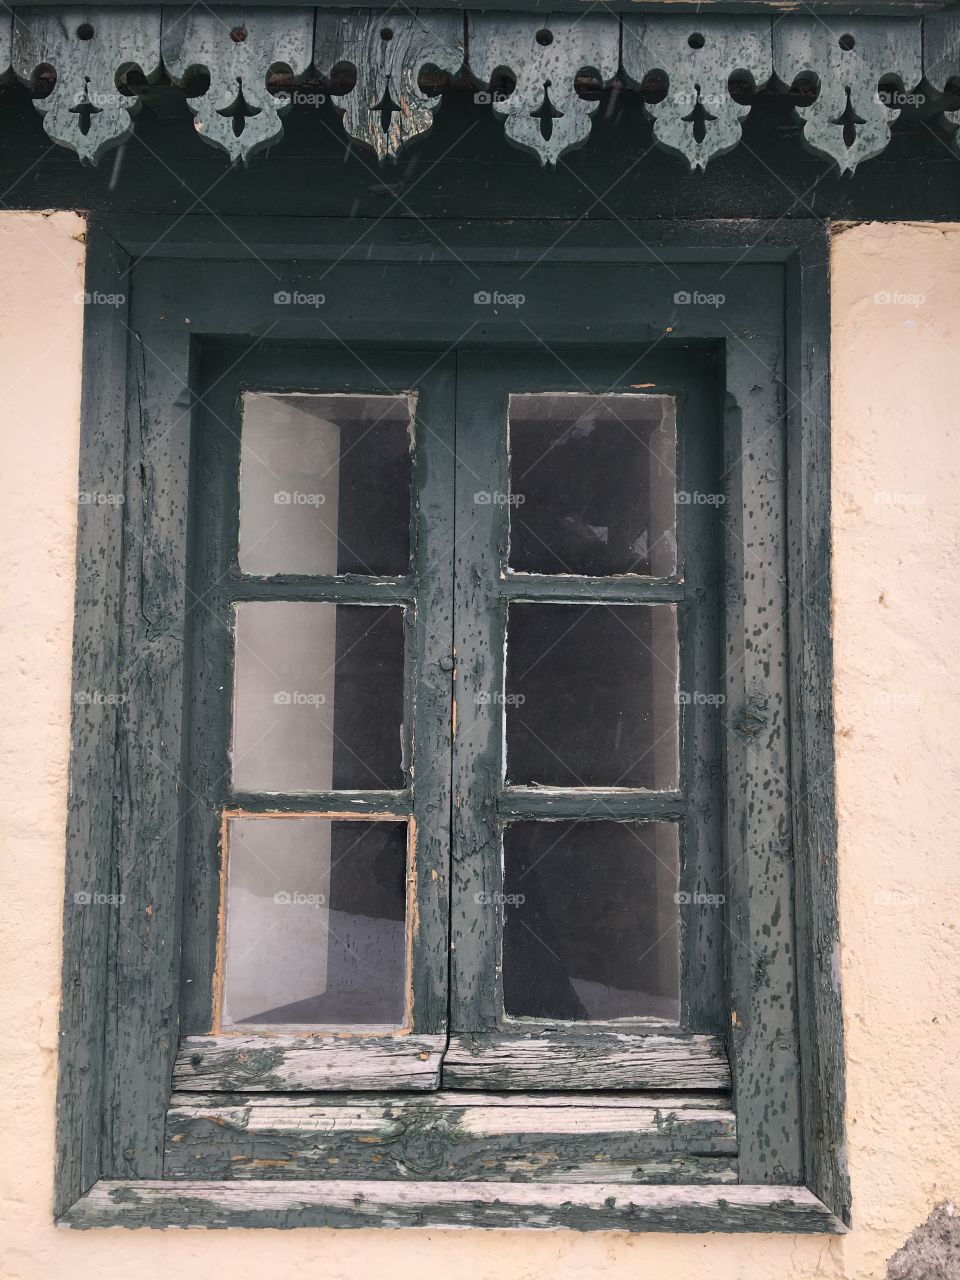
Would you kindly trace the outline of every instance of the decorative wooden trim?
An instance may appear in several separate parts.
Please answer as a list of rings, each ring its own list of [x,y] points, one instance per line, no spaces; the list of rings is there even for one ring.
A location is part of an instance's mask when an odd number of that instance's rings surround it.
[[[804,122],[804,144],[811,150],[837,163],[840,172],[853,172],[859,163],[879,155],[889,143],[891,125],[901,112],[885,105],[879,95],[877,85],[881,77],[894,77],[902,90],[915,90],[921,79],[921,20],[862,18],[845,21],[843,32],[815,18],[799,18],[773,25],[773,61],[778,77],[788,85],[805,73],[816,75],[821,89],[813,105],[797,108],[797,114]]]
[[[442,1076],[444,1088],[503,1090],[675,1089],[730,1089],[730,1069],[723,1040],[715,1035],[665,1035],[604,1031],[599,1028],[565,1028],[561,1031],[536,1030],[471,1036],[453,1036],[443,1061]]]
[[[544,165],[553,164],[568,151],[583,144],[589,135],[591,118],[600,103],[579,97],[575,83],[579,71],[589,67],[605,86],[616,75],[619,59],[619,26],[614,17],[594,14],[574,18],[525,16],[507,19],[481,14],[469,18],[469,67],[476,80],[490,88],[493,113],[505,121],[506,137],[517,146],[536,155]],[[505,67],[515,77],[515,89],[508,95],[498,94],[493,74]]]
[[[741,139],[741,123],[751,108],[737,103],[729,93],[729,80],[734,71],[746,71],[757,89],[767,84],[772,73],[770,20],[759,18],[730,22],[720,18],[691,19],[625,17],[623,21],[622,63],[627,82],[639,87],[649,74],[658,70],[668,74],[668,91],[662,101],[648,104],[647,111],[654,117],[654,136],[660,145],[683,156],[693,170],[705,168],[709,160],[734,148]]]
[[[498,1095],[453,1092],[417,1095],[289,1095],[243,1096],[175,1095],[167,1115],[164,1178],[224,1180],[259,1178],[529,1182],[737,1183],[736,1126],[728,1095],[694,1094]]]
[[[306,1090],[315,1091],[433,1090],[439,1086],[441,1058],[447,1042],[446,1036],[377,1035],[307,1036],[256,1034],[183,1037],[174,1066],[173,1087],[180,1090],[205,1092]]]
[[[412,11],[392,10],[387,18],[370,9],[333,14],[317,13],[315,63],[326,77],[338,63],[349,63],[356,68],[357,82],[349,93],[330,97],[342,113],[346,133],[372,150],[379,161],[395,159],[403,146],[429,129],[441,98],[425,94],[418,85],[421,70],[429,66],[449,75],[457,74],[464,62],[464,20],[454,13],[422,16]]]
[[[101,8],[91,6],[53,10],[20,9],[16,12],[13,41],[13,67],[17,77],[29,87],[39,66],[49,64],[56,70],[56,85],[48,95],[33,101],[42,118],[45,131],[53,141],[73,150],[82,162],[93,164],[132,133],[132,118],[140,109],[138,96],[121,94],[117,87],[118,77],[137,67],[149,81],[160,72],[160,9]]]
[[[621,1183],[573,1186],[550,1184],[341,1181],[133,1182],[101,1180],[60,1218],[62,1225],[83,1228],[112,1226],[139,1227],[370,1227],[480,1227],[631,1231],[843,1233],[846,1228],[814,1194],[801,1186],[625,1186]]]
[[[18,79],[31,86],[38,67],[52,65],[57,78],[52,94],[34,99],[48,135],[90,164],[128,137],[140,102],[135,90],[118,91],[116,81],[134,66],[154,80],[163,68],[176,85],[187,86],[198,68],[209,71],[209,89],[188,99],[198,136],[243,163],[283,136],[281,118],[291,107],[294,87],[277,94],[267,88],[270,73],[282,72],[295,87],[313,67],[321,85],[330,87],[335,66],[349,64],[357,70],[354,88],[329,95],[343,115],[344,130],[381,160],[395,160],[401,149],[428,130],[441,99],[420,88],[421,71],[454,77],[464,65],[512,143],[550,165],[588,139],[599,100],[581,95],[583,72],[609,86],[622,68],[624,82],[637,90],[652,71],[667,77],[666,95],[647,99],[656,141],[698,170],[739,143],[741,122],[751,109],[730,94],[730,76],[744,72],[755,85],[782,91],[806,74],[820,83],[816,100],[796,110],[805,124],[804,144],[846,172],[883,151],[901,108],[879,98],[878,81],[892,78],[907,95],[925,78],[941,92],[950,76],[960,75],[960,13],[931,13],[925,40],[919,6],[877,3],[829,7],[830,18],[778,14],[776,22],[761,16],[765,5],[742,5],[745,17],[713,7],[709,16],[654,12],[641,16],[624,0],[625,18],[608,5],[603,14],[527,13],[391,12],[388,19],[377,6],[334,13],[326,7],[240,3],[202,10],[139,5],[60,8],[44,4],[20,10],[15,21],[12,61]],[[506,69],[516,81],[510,93],[493,79]],[[0,77],[5,66],[0,28]]]
[[[290,96],[271,95],[265,84],[271,68],[282,68],[292,74],[294,83],[304,75],[313,60],[313,14],[305,9],[244,10],[191,8],[164,9],[161,50],[164,67],[174,84],[181,85],[201,67],[209,72],[210,86],[204,94],[187,98],[199,138],[224,151],[232,161],[247,161],[282,136],[281,118],[292,106]]]

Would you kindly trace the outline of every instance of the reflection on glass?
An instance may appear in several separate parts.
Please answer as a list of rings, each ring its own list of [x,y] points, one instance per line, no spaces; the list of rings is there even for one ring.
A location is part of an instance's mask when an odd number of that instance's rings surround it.
[[[403,618],[400,606],[335,605],[330,603],[262,601],[240,603],[236,608],[236,645],[231,779],[236,790],[273,792],[342,789],[399,789],[403,787],[401,728],[403,713]]]
[[[679,785],[678,644],[675,606],[623,606],[518,603],[509,605],[506,671],[506,774],[510,784],[539,784],[570,787],[607,786],[671,789]]]
[[[524,821],[507,826],[504,838],[504,883],[503,988],[507,1016],[591,1021],[645,1017],[674,1021],[679,1019],[679,846],[677,826],[668,823],[548,822]]]
[[[621,573],[667,576],[676,570],[675,502],[676,442],[675,402],[671,397],[639,394],[604,395],[547,393],[511,395],[509,409],[510,478],[510,569],[545,574],[607,575]]]
[[[401,1024],[404,1019],[406,960],[406,824],[394,821],[332,821],[320,817],[228,817],[227,874],[221,1028],[254,1024],[304,1025]]]
[[[407,572],[409,562],[411,397],[382,395],[257,394],[244,395],[241,440],[239,565],[244,574],[382,574]]]

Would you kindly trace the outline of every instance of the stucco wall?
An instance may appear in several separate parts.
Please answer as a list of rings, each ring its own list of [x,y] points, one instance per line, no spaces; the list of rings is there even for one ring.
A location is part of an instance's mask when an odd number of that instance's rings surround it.
[[[0,489],[0,691],[0,970],[3,974],[1,1275],[9,1280],[69,1277],[205,1280],[211,1273],[244,1280],[322,1274],[328,1280],[470,1274],[472,1280],[588,1276],[697,1280],[881,1279],[887,1259],[939,1199],[960,1197],[960,929],[960,862],[955,814],[960,755],[957,655],[960,633],[960,226],[866,225],[845,230],[834,238],[834,565],[842,964],[848,1047],[849,1141],[856,1228],[844,1238],[684,1237],[557,1233],[199,1232],[69,1232],[50,1225],[56,1038],[66,785],[80,364],[82,223],[74,214],[0,214],[0,380],[4,425]]]

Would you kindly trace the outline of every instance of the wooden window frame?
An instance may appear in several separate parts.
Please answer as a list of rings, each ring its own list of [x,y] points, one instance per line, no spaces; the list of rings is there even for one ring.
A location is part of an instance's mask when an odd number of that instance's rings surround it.
[[[67,1225],[475,1225],[647,1230],[839,1231],[850,1221],[844,1150],[843,1038],[838,981],[830,598],[828,229],[817,223],[448,224],[383,219],[370,234],[345,221],[289,218],[217,220],[192,217],[104,221],[88,228],[87,288],[92,296],[123,293],[123,305],[87,307],[79,490],[125,497],[80,506],[73,690],[99,696],[75,699],[67,851],[55,1212]],[[416,326],[417,342],[459,334],[479,347],[576,341],[565,315],[583,316],[562,297],[564,263],[590,266],[597,290],[590,342],[708,346],[722,355],[729,493],[736,533],[726,620],[734,680],[728,722],[729,989],[732,1008],[727,1038],[736,1092],[740,1183],[681,1185],[460,1181],[164,1179],[164,1129],[178,1044],[181,813],[176,784],[157,751],[181,759],[188,490],[197,359],[205,337],[264,337],[264,301],[281,288],[324,293],[335,270],[346,282],[389,264],[433,273]],[[334,330],[315,309],[286,307],[270,330],[271,341],[370,341],[400,347],[411,338],[410,294],[366,297],[347,288]],[[524,273],[544,285],[521,316],[470,315],[469,297],[483,273],[499,287]],[[726,295],[723,307],[676,307],[670,299],[684,287]],[[77,909],[93,892],[117,898],[111,910]],[[773,792],[780,810],[772,812],[749,801]]]

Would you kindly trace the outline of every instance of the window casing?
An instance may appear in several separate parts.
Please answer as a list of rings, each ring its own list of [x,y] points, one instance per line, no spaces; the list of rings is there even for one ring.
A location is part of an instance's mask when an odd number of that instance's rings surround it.
[[[395,1095],[461,1088],[503,1109],[511,1090],[605,1089],[646,1118],[620,1122],[615,1153],[638,1171],[621,1199],[574,1187],[582,1178],[518,1166],[500,1125],[473,1117],[502,1178],[485,1181],[455,1141],[440,1159],[404,1148],[402,1176],[415,1185],[406,1199],[384,1185],[379,1193],[402,1221],[443,1221],[469,1181],[474,1221],[638,1227],[835,1229],[846,1203],[838,1137],[838,1001],[813,960],[832,928],[832,800],[822,714],[829,711],[829,649],[824,631],[825,503],[816,464],[826,462],[817,301],[801,284],[823,271],[820,233],[802,229],[759,250],[729,243],[730,231],[701,228],[694,252],[668,235],[655,253],[591,244],[588,232],[575,233],[566,260],[537,266],[544,249],[513,244],[496,274],[525,280],[532,308],[479,325],[462,312],[458,267],[440,260],[409,265],[387,235],[376,307],[368,299],[371,266],[335,245],[295,264],[299,290],[330,272],[345,303],[334,321],[284,312],[262,344],[277,280],[246,264],[143,259],[132,275],[129,349],[117,329],[87,337],[107,346],[110,370],[129,395],[122,406],[110,380],[88,383],[85,416],[100,410],[84,463],[125,477],[123,515],[98,513],[111,527],[81,529],[81,567],[94,539],[121,549],[122,580],[105,583],[124,610],[118,639],[97,649],[127,694],[115,726],[108,715],[74,748],[73,851],[104,810],[77,806],[116,751],[118,804],[109,819],[109,882],[125,886],[116,927],[97,937],[111,980],[92,995],[92,1025],[65,1008],[61,1098],[61,1209],[79,1223],[129,1211],[146,1221],[203,1219],[201,1182],[229,1167],[229,1145],[196,1140],[207,1109],[260,1106],[293,1089],[313,1109],[335,1106],[331,1092]],[[190,618],[195,566],[222,567],[224,540],[203,532],[236,508],[229,468],[210,463],[203,415],[230,419],[243,364],[258,363],[260,388],[349,390],[330,368],[367,365],[354,385],[372,395],[371,361],[384,360],[387,389],[408,392],[409,297],[429,298],[417,345],[442,357],[422,401],[450,407],[434,421],[457,425],[456,449],[436,450],[416,507],[416,591],[453,603],[448,629],[426,624],[408,580],[377,586],[407,609],[408,695],[435,750],[411,758],[428,766],[410,794],[249,801],[262,823],[271,808],[415,821],[418,932],[412,966],[409,1036],[233,1035],[211,1044],[220,862],[217,822],[191,847],[193,823],[208,821],[177,784],[197,761],[216,775],[223,668]],[[606,821],[678,821],[684,833],[679,894],[728,898],[722,930],[716,909],[683,930],[680,1026],[503,1025],[498,916],[476,897],[503,891],[498,824],[596,818],[597,797],[525,787],[501,787],[504,689],[471,687],[472,674],[502,650],[507,600],[534,602],[538,595],[554,605],[677,609],[684,640],[680,690],[723,680],[724,716],[695,699],[682,707],[683,792],[603,795]],[[475,463],[508,494],[507,449],[489,448],[506,393],[608,391],[625,370],[634,370],[622,392],[668,392],[718,449],[694,448],[680,465],[688,490],[713,495],[722,470],[726,545],[721,574],[716,504],[692,504],[680,514],[684,576],[572,585],[512,573],[498,561],[509,503],[476,504],[454,469]],[[342,1210],[353,1183],[396,1180],[360,1162],[333,1179],[296,1157],[281,1178],[226,1185],[219,1211],[232,1221],[362,1221],[369,1210]],[[729,1123],[683,1116],[682,1087],[715,1088],[731,1069],[737,1117],[734,1174]],[[642,1143],[653,1088],[671,1090],[693,1145],[666,1150]],[[682,312],[669,300],[694,272],[700,291],[726,294],[724,310]],[[306,581],[249,584],[227,565],[228,590],[315,600]],[[369,583],[348,577],[324,582],[322,600],[373,604]],[[580,1116],[566,1168],[588,1162],[602,1116]],[[449,546],[480,512],[479,563],[450,563]],[[78,1063],[96,1056],[97,1017],[107,1047],[97,1079],[77,1096]],[[82,1109],[111,1117],[91,1139],[76,1136]],[[294,1213],[282,1177],[308,1178],[312,1189]],[[255,1184],[273,1206],[243,1218],[241,1199]],[[453,787],[454,857],[447,861],[444,787]],[[312,378],[277,376],[277,361],[311,361]],[[273,251],[280,280],[293,279],[294,246]],[[449,901],[452,956],[448,1046],[445,926]],[[110,630],[81,597],[77,628]],[[79,965],[67,910],[67,969]],[[105,245],[90,272],[117,270]],[[452,1185],[445,1198],[416,1190],[439,1180]],[[239,1154],[249,1180],[259,1157],[254,1148]],[[191,518],[202,491],[213,522]],[[448,713],[451,676],[457,699],[457,734]],[[455,377],[449,335],[462,333]],[[457,840],[480,856],[457,859]],[[690,1096],[709,1111],[719,1098]],[[449,526],[449,493],[459,504]]]

